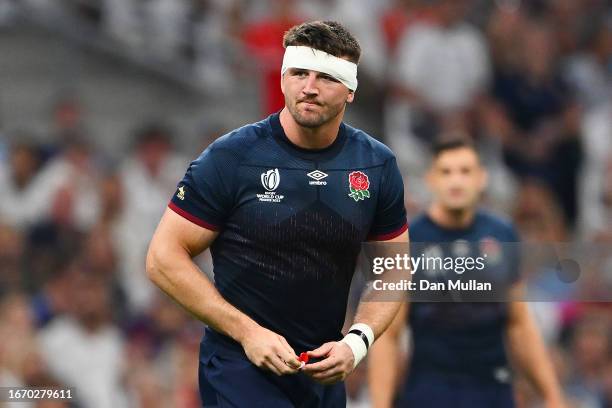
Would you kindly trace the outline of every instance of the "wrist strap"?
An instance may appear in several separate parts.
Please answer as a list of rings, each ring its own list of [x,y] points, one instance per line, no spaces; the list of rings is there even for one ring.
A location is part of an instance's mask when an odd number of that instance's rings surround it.
[[[351,326],[347,335],[341,340],[351,348],[354,356],[354,367],[356,367],[359,363],[367,354],[368,349],[374,340],[374,334],[371,328],[366,324],[362,323],[358,323]]]
[[[366,349],[369,349],[370,344],[368,339],[366,335],[362,331],[355,329],[351,330],[347,333],[352,333],[357,335],[360,336],[366,347]]]
[[[374,343],[374,333],[370,326],[364,323],[356,323],[350,327],[348,332],[350,333],[352,332],[360,336],[363,340],[365,344],[367,349]]]

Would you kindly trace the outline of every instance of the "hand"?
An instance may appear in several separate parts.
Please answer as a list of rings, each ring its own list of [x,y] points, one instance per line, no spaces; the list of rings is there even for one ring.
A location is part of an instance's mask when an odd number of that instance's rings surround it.
[[[241,344],[249,360],[258,367],[272,372],[278,376],[298,373],[301,363],[293,350],[284,337],[258,325],[257,325],[246,334]]]
[[[354,356],[352,350],[346,343],[340,342],[329,342],[316,349],[307,353],[310,358],[325,358],[317,363],[306,364],[302,370],[306,374],[319,383],[327,385],[342,381],[354,370]]]

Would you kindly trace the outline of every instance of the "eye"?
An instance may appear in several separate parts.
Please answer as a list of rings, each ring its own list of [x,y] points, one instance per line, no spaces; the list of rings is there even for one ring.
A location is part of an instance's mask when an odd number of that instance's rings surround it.
[[[308,75],[307,71],[303,70],[300,70],[296,69],[295,71],[294,69],[292,75],[294,76],[303,77]]]

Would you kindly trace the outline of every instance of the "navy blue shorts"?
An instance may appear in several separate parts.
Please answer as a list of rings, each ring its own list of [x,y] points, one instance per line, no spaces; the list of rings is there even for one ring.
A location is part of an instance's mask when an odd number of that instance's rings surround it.
[[[514,408],[515,406],[512,386],[510,384],[493,382],[493,380],[485,381],[468,377],[454,377],[439,373],[415,372],[410,374],[396,408],[405,407],[452,408]]]
[[[243,407],[264,408],[338,408],[346,406],[346,396],[344,382],[326,386],[317,383],[302,373],[291,375],[281,376],[259,369],[248,360],[244,354],[236,351],[215,347],[211,350],[206,344],[202,344],[200,352],[199,377],[200,396],[204,407],[209,408]]]

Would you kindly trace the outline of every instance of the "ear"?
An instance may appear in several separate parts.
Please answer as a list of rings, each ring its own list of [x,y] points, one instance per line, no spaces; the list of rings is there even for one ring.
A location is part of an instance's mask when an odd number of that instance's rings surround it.
[[[354,99],[355,93],[354,91],[350,90],[349,89],[349,93],[347,97],[347,103],[352,103]]]
[[[283,95],[285,95],[284,77],[284,74],[282,74],[280,78],[281,92],[282,90]]]

